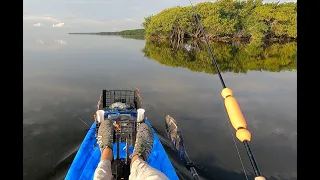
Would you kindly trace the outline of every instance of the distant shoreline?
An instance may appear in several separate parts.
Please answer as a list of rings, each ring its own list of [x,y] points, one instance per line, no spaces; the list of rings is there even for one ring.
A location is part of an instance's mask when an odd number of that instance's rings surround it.
[[[111,34],[96,33],[68,33],[68,34],[83,35],[101,35],[116,36],[144,36],[142,35],[125,35]]]
[[[130,36],[144,36],[145,30],[143,29],[134,29],[132,30],[126,30],[114,32],[86,32],[88,33],[83,32],[75,33],[76,32],[72,33],[67,33],[70,34],[87,35],[113,35]]]

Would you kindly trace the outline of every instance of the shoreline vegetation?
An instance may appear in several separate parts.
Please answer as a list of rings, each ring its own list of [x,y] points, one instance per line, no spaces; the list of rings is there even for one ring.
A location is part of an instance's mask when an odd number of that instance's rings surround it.
[[[210,44],[213,50],[221,72],[224,73],[228,72],[237,73],[246,73],[249,71],[266,71],[270,72],[293,71],[297,69],[297,42],[263,44],[263,45],[252,42],[247,44],[241,43],[237,44],[233,44],[217,42],[211,42]],[[172,44],[168,41],[146,41],[145,47],[141,50],[145,57],[151,60],[167,66],[186,68],[194,72],[203,72],[209,74],[217,74],[216,70],[211,59],[207,54],[209,53],[205,43],[197,41],[188,42],[182,47],[177,48],[172,46]]]
[[[132,30],[128,30],[112,32],[100,32],[84,33],[67,33],[70,34],[80,34],[97,35],[112,35],[129,36],[144,36],[145,33],[145,29],[136,29]]]
[[[218,0],[214,2],[207,2],[199,3],[194,6],[208,39],[211,41],[219,42],[242,41],[247,42],[254,41],[267,42],[296,41],[297,35],[297,5],[295,2],[273,3],[263,3],[262,0],[249,0],[245,1],[227,0]],[[143,29],[126,30],[117,32],[80,33],[68,33],[71,34],[84,34],[107,35],[134,36],[142,36],[147,40],[154,40],[158,41],[165,40],[180,44],[190,40],[197,40],[204,39],[191,6],[176,6],[162,11],[157,14],[146,17],[142,25]]]

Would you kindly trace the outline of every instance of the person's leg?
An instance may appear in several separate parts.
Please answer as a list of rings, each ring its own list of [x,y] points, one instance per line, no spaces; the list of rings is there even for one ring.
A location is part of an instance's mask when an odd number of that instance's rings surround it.
[[[113,157],[113,154],[112,149],[108,148],[105,148],[102,153],[100,161],[95,171],[94,178],[94,180],[111,180],[112,178],[111,162]]]
[[[153,135],[151,127],[145,123],[142,123],[138,126],[136,140],[134,150],[132,155],[130,173],[131,171],[129,178],[131,180],[168,180],[168,179],[163,173],[158,170],[151,167],[146,161],[148,159],[152,149],[153,145]]]
[[[100,148],[101,154],[101,156],[100,161],[95,171],[94,178],[94,180],[111,180],[112,178],[111,162],[113,158],[113,151],[112,153],[113,147],[113,127],[112,123],[109,119],[105,120],[104,119],[104,111],[100,110],[101,111],[97,111],[97,115],[100,119],[101,124],[98,130],[98,138],[97,136],[98,141],[97,142]]]

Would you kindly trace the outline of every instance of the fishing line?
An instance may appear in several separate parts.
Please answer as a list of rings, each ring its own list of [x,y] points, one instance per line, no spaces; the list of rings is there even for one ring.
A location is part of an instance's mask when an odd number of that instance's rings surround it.
[[[197,22],[198,23],[203,34],[204,38],[205,41],[211,57],[215,66],[221,83],[223,88],[226,88],[226,86],[221,74],[220,70],[218,66],[218,64],[215,58],[211,47],[210,46],[206,36],[205,32],[201,23],[194,7],[191,1],[192,0],[189,0],[190,3],[193,11],[195,15]]]
[[[237,144],[234,136],[232,132],[232,130],[231,126],[230,121],[228,121],[227,113],[225,108],[223,108],[225,113],[224,112],[227,121],[228,123],[229,128],[234,144],[239,158],[242,168],[244,172],[244,174],[246,178],[246,180],[248,180],[247,174],[242,160]],[[220,98],[220,101],[223,105],[223,103]]]
[[[194,15],[195,13],[196,20],[199,26],[202,33],[211,57],[214,65],[217,71],[217,73],[219,77],[220,81],[222,85],[223,89],[227,87],[226,86],[221,74],[220,70],[218,66],[218,64],[215,58],[211,47],[210,46],[208,41],[203,27],[201,23],[191,0],[188,1],[190,2]],[[247,180],[249,180],[248,179],[244,165],[240,154],[239,149],[236,142],[233,134],[231,128],[231,124],[228,120],[227,118],[227,114],[226,109],[224,109],[225,115],[228,122],[229,129],[235,146],[240,162],[245,176]],[[222,102],[221,102],[222,104],[224,103]]]
[[[79,120],[84,123],[87,127],[92,128],[90,126],[79,117]]]

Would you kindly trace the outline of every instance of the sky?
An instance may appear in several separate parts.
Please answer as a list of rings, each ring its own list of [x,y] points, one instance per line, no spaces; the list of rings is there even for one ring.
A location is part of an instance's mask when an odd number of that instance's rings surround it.
[[[47,33],[85,32],[119,31],[121,30],[141,28],[141,25],[145,17],[159,13],[161,10],[175,6],[185,6],[190,5],[188,0],[44,0],[23,0],[23,22],[24,34],[32,33],[36,34]],[[200,2],[204,2],[207,0],[192,0],[193,4],[196,4]],[[294,0],[280,0],[280,2],[291,1],[297,2]],[[263,2],[271,2],[275,0],[266,0]]]

